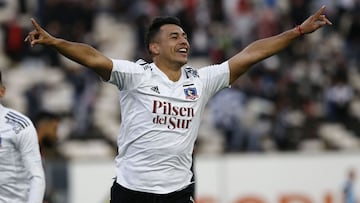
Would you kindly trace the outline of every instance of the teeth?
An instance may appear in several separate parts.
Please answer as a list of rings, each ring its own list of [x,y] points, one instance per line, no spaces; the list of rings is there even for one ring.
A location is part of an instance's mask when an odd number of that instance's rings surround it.
[[[187,50],[188,49],[183,48],[178,50],[181,52],[185,52],[186,54]]]

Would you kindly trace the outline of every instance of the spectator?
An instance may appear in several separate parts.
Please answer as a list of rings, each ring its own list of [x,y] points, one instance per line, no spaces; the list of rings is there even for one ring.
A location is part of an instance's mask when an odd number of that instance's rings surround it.
[[[67,191],[68,187],[67,174],[67,161],[63,154],[59,151],[57,147],[58,141],[58,126],[61,118],[57,114],[46,111],[42,111],[38,113],[35,119],[35,124],[39,139],[41,154],[45,172],[46,180],[46,187],[44,199],[44,203],[67,203]]]
[[[354,169],[350,169],[347,174],[346,182],[345,183],[343,187],[343,203],[357,203],[357,199],[355,195],[355,191],[354,185],[356,178],[356,173]]]

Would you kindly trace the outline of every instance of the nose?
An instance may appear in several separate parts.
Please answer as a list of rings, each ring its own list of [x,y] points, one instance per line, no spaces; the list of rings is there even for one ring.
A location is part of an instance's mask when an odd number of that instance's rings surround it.
[[[183,37],[180,38],[180,42],[181,44],[185,44],[189,46],[189,43],[187,38],[183,36]]]

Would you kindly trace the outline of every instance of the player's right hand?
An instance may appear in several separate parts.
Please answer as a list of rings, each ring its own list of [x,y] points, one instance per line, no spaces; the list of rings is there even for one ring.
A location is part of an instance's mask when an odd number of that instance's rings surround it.
[[[31,21],[34,28],[35,29],[30,32],[29,32],[24,41],[30,43],[31,47],[34,47],[36,44],[51,45],[55,39],[55,38],[48,33],[38,24],[34,18],[31,18]]]

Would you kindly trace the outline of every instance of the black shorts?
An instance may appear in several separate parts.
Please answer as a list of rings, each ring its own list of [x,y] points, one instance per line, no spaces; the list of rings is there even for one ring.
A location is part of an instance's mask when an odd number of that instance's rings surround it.
[[[189,185],[189,186],[182,190],[174,192],[167,194],[157,194],[135,191],[131,190],[124,187],[120,185],[114,181],[114,183],[112,187],[111,188],[111,198],[110,203],[194,203],[194,196],[193,198],[194,190],[194,184]]]

